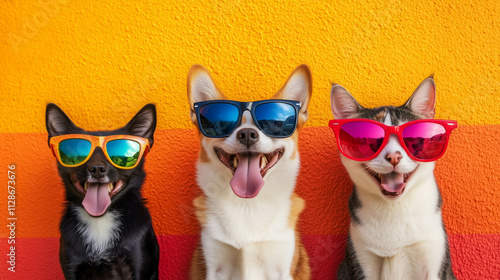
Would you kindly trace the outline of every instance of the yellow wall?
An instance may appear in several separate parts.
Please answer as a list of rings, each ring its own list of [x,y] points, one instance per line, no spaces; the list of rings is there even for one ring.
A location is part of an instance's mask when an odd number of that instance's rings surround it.
[[[238,0],[234,1],[104,1],[37,0],[31,1],[0,1],[0,80],[1,104],[10,111],[0,121],[0,132],[44,132],[43,112],[46,102],[59,103],[77,123],[88,129],[116,127],[116,114],[132,115],[146,102],[156,102],[159,108],[159,128],[193,128],[187,116],[186,77],[189,67],[197,62],[210,69],[222,90],[231,98],[250,100],[268,97],[278,89],[292,70],[300,63],[308,63],[312,68],[314,83],[311,117],[308,126],[324,126],[332,116],[329,107],[330,82],[342,83],[363,105],[402,104],[424,77],[434,72],[438,88],[437,117],[456,119],[462,124],[500,124],[500,20],[500,2],[496,0],[454,1],[288,1],[278,2]]]

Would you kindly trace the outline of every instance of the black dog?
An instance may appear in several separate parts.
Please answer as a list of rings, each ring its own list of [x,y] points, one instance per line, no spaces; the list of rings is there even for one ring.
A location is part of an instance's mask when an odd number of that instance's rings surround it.
[[[58,158],[58,169],[66,190],[66,204],[60,227],[60,261],[65,279],[158,279],[159,246],[152,225],[152,220],[140,192],[141,186],[145,178],[144,159],[138,158],[136,167],[120,168],[110,162],[111,155],[106,156],[103,148],[97,146],[85,162],[75,167],[63,166],[63,153],[51,143],[51,137],[73,134],[101,136],[120,135],[138,136],[149,140],[149,149],[153,144],[153,136],[156,126],[156,110],[153,104],[145,105],[123,128],[113,131],[89,132],[77,127],[59,107],[54,104],[49,104],[46,109],[46,125],[49,136],[49,144]],[[143,151],[143,157],[150,150],[146,147]]]

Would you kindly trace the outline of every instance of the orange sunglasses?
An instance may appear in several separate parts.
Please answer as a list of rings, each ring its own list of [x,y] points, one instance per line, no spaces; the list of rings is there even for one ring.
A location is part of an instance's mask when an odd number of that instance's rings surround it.
[[[50,138],[50,146],[54,155],[61,164],[66,167],[75,167],[84,164],[91,156],[96,147],[101,147],[107,160],[114,166],[121,169],[131,169],[137,166],[143,156],[147,155],[150,149],[149,139],[136,136],[126,135],[97,136],[82,134],[68,134]]]

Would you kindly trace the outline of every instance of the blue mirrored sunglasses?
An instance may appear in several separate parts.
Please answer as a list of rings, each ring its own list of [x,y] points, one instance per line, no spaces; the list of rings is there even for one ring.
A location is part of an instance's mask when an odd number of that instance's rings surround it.
[[[255,124],[265,135],[275,138],[285,138],[293,135],[297,125],[298,113],[302,104],[299,101],[275,99],[264,100],[251,102],[243,102],[228,100],[215,100],[199,102],[194,103],[194,108],[200,130],[205,137],[216,138],[228,137],[236,128],[240,124],[243,112],[246,110],[250,111],[252,117]]]

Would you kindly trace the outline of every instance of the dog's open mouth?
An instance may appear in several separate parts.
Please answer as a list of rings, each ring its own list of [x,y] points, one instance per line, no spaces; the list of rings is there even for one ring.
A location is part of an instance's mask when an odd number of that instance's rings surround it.
[[[113,196],[121,190],[125,184],[124,185],[124,181],[120,180],[113,182],[108,182],[104,183],[98,182],[84,182],[83,188],[79,181],[73,175],[72,180],[74,185],[76,189],[84,195],[82,205],[88,213],[89,215],[98,217],[104,214],[111,203],[111,197]]]
[[[281,158],[284,152],[284,149],[278,149],[270,153],[265,154],[259,153],[247,153],[229,154],[222,149],[217,147],[213,149],[221,162],[229,169],[233,172],[233,177],[230,182],[231,188],[236,195],[242,198],[252,198],[257,196],[264,183],[263,178],[267,173]]]
[[[409,180],[416,170],[416,169],[408,173],[401,173],[393,171],[389,173],[383,174],[378,173],[374,171],[367,166],[363,164],[363,168],[374,178],[379,185],[382,193],[386,196],[396,197],[404,193],[407,181]]]

